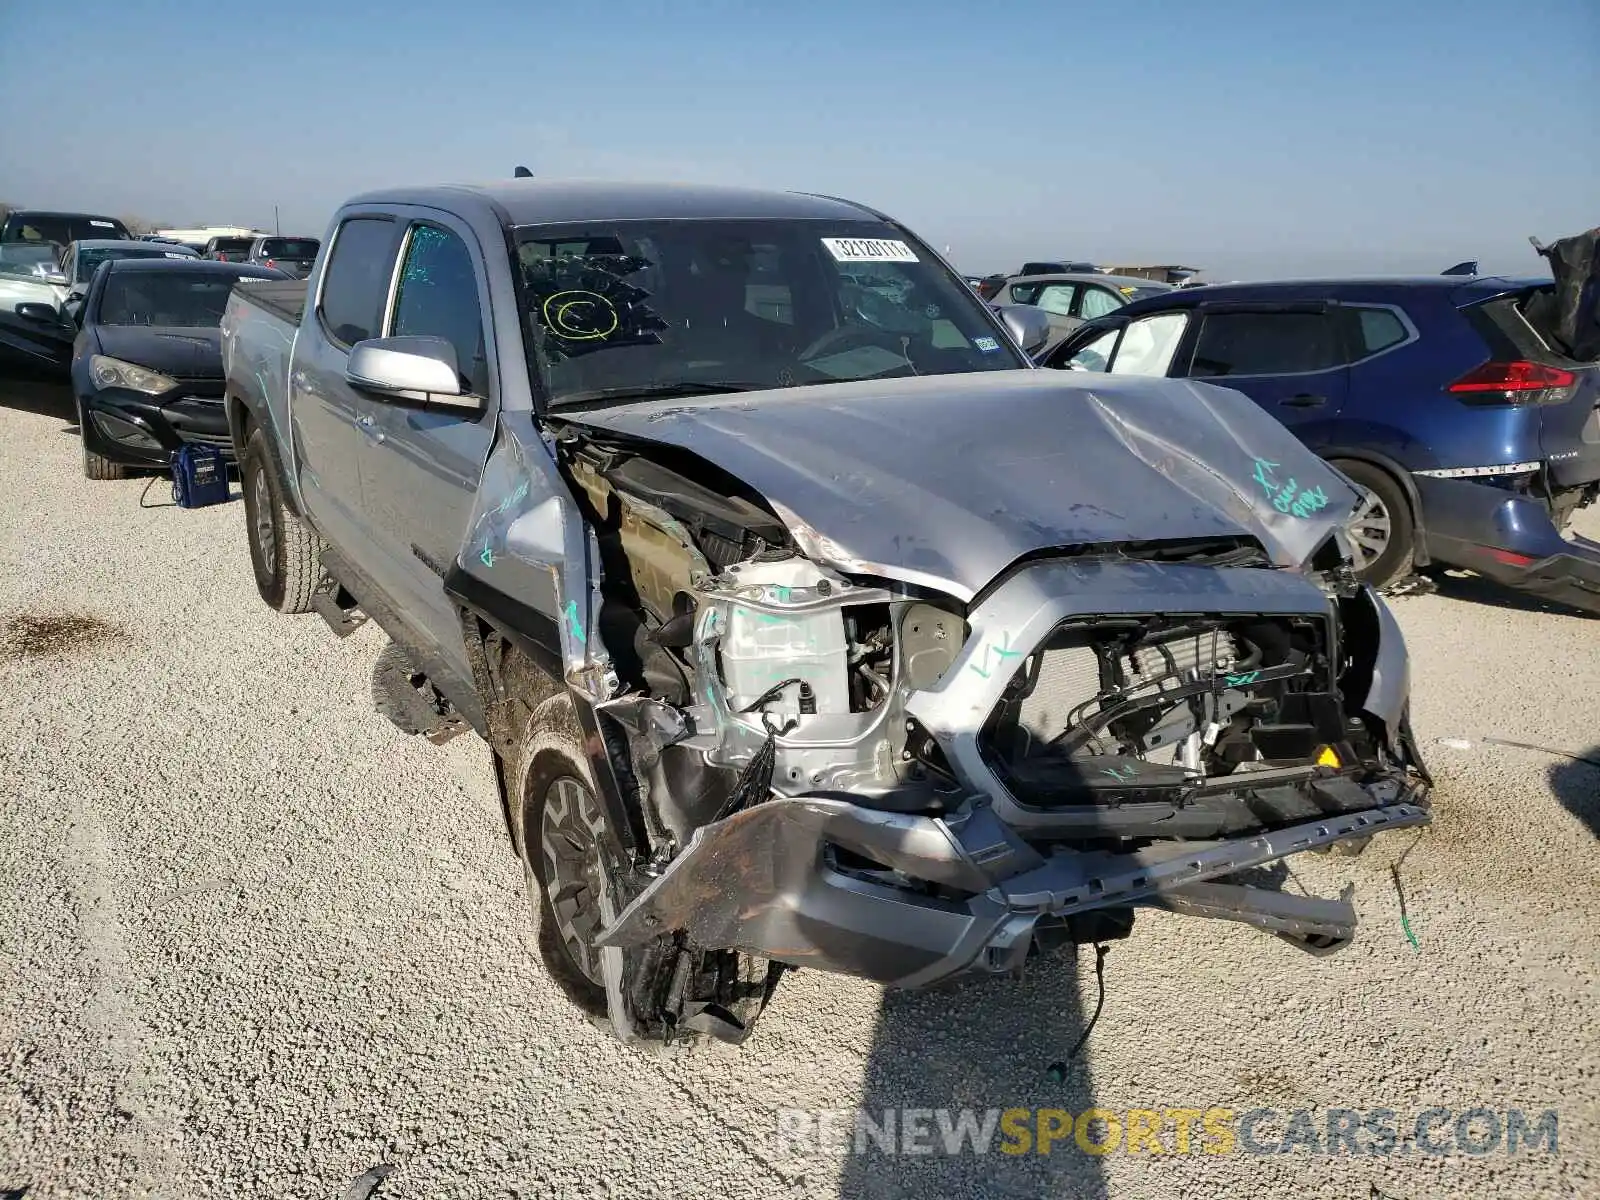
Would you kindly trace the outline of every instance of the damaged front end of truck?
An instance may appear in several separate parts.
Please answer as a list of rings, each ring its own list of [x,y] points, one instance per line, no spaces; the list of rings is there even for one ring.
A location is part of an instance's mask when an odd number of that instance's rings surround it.
[[[1351,902],[1270,891],[1238,880],[1250,867],[1428,822],[1426,775],[1407,725],[1408,665],[1401,633],[1381,600],[1355,580],[1343,524],[1358,502],[1351,486],[1236,392],[1171,381],[1017,372],[1007,377],[901,380],[579,411],[501,438],[478,519],[505,516],[499,542],[464,547],[452,585],[464,601],[505,584],[504,563],[525,565],[526,610],[560,614],[560,671],[582,730],[606,835],[582,863],[549,854],[544,884],[555,908],[583,895],[594,910],[562,926],[586,942],[617,1033],[655,1039],[693,1032],[741,1041],[785,966],[816,967],[912,989],[966,975],[1015,972],[1040,949],[1127,936],[1139,906],[1248,923],[1319,954],[1347,944],[1357,923]],[[553,454],[582,517],[583,540],[559,536],[554,501],[517,493],[519,455]],[[559,553],[591,562],[581,595],[550,568]]]

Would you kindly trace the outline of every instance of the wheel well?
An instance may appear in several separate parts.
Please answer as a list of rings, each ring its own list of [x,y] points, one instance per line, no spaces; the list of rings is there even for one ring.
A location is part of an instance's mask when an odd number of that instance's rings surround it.
[[[225,410],[233,443],[236,461],[242,459],[245,445],[255,425],[254,419],[248,407],[237,396],[229,394],[225,401]]]

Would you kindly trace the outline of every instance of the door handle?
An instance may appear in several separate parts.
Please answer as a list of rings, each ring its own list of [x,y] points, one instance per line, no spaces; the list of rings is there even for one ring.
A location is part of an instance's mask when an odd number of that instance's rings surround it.
[[[1321,395],[1306,393],[1300,393],[1280,401],[1280,405],[1288,407],[1304,408],[1319,407],[1326,404],[1327,398]]]

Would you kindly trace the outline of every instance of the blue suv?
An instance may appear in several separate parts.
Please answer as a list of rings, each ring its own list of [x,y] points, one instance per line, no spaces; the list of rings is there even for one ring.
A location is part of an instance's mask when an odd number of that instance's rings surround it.
[[[1363,578],[1380,587],[1430,564],[1459,566],[1551,599],[1600,613],[1600,543],[1560,533],[1574,512],[1600,495],[1600,369],[1592,348],[1593,285],[1487,277],[1441,277],[1207,285],[1139,301],[1086,324],[1040,358],[1043,367],[1189,378],[1234,388],[1248,395],[1367,492],[1367,502],[1348,528]]]

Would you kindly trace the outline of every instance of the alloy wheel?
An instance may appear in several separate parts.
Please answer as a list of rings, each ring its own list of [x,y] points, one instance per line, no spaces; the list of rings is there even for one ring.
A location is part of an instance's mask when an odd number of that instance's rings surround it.
[[[1393,524],[1391,515],[1375,493],[1363,489],[1361,501],[1347,523],[1346,530],[1351,542],[1357,571],[1364,571],[1371,567],[1389,548],[1393,535]]]
[[[258,465],[252,477],[251,487],[254,504],[254,530],[266,577],[272,576],[276,569],[276,540],[272,518],[271,496],[264,466]]]
[[[540,852],[543,856],[545,890],[558,931],[572,961],[592,984],[604,987],[600,953],[593,943],[605,921],[607,908],[601,854],[604,819],[594,796],[579,780],[568,776],[553,780],[546,795],[541,820]]]

